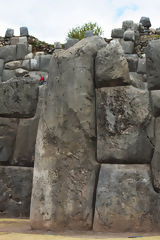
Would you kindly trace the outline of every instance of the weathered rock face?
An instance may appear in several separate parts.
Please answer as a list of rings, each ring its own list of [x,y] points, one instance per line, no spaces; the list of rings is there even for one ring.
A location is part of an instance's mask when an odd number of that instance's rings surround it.
[[[153,40],[151,41],[150,41],[146,49],[146,68],[147,76],[148,88],[151,90],[159,90],[160,88],[160,70],[159,66],[160,52],[160,40]]]
[[[110,42],[106,47],[99,50],[96,57],[95,64],[95,76],[96,86],[99,87],[122,85],[130,84],[129,83],[129,77],[128,66],[127,61],[124,55],[124,53],[120,44],[118,40],[115,40]]]
[[[153,90],[155,91],[151,91],[151,97],[152,111],[153,115],[156,117],[160,116],[160,90]]]
[[[152,161],[151,162],[152,175],[153,179],[153,183],[154,187],[157,192],[160,192],[160,117],[158,117],[157,119],[156,117],[155,124],[155,149]]]
[[[31,194],[32,184],[32,168],[14,167],[6,167],[0,166],[0,217],[29,217],[30,205]]]
[[[94,57],[98,49],[106,45],[103,39],[96,37],[90,37],[81,41],[68,50],[64,51],[63,50],[54,55],[51,61],[50,67],[48,87],[45,98],[46,100],[43,107],[38,132],[36,147],[36,152],[34,174],[31,210],[31,222],[32,228],[42,228],[58,230],[63,229],[86,230],[92,227],[94,193],[95,189],[95,184],[98,171],[98,165],[96,161],[96,146],[95,123],[95,96],[93,82]]]
[[[129,165],[103,164],[101,167],[96,197],[96,203],[94,223],[93,229],[96,231],[100,231],[121,232],[127,231],[136,232],[147,232],[155,230],[159,230],[160,224],[159,222],[160,212],[159,206],[160,202],[160,197],[154,190],[152,185],[151,178],[150,169],[148,165]]]
[[[10,118],[11,119],[5,118],[0,118],[0,164],[6,163],[5,164],[10,162],[11,160],[14,148],[17,131],[18,121],[18,119],[14,119]]]
[[[114,163],[146,163],[151,161],[153,147],[146,133],[146,128],[150,121],[151,116],[150,113],[149,96],[148,91],[141,90],[130,86],[124,87],[117,87],[97,89],[96,101],[97,105],[97,157],[99,162]]]
[[[22,80],[16,80],[16,79],[4,83],[0,83],[0,116],[11,117],[33,117],[35,113],[37,104],[38,96],[38,83],[34,81],[31,81],[31,79],[26,80],[20,79]]]

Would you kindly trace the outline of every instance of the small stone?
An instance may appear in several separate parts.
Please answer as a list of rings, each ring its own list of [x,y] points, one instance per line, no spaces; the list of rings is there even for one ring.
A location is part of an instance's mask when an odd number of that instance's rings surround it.
[[[122,38],[120,42],[122,47],[125,54],[132,54],[134,51],[134,42],[130,41],[124,41]]]
[[[11,45],[15,45],[19,43],[19,37],[12,37],[11,40]]]
[[[121,28],[115,28],[117,29],[113,29],[111,35],[112,38],[123,38],[124,30]]]
[[[26,61],[28,59],[32,59],[34,57],[33,53],[30,53],[26,55],[25,57]]]
[[[129,70],[129,72],[136,72],[137,70],[138,62],[138,58],[137,54],[125,54],[126,59],[127,59]]]
[[[125,31],[123,37],[124,40],[127,41],[133,41],[134,43],[135,39],[135,34],[133,30],[132,30],[129,29]]]
[[[139,58],[138,63],[137,73],[146,74],[146,57],[142,57],[144,58]]]
[[[17,44],[17,60],[24,60],[27,53],[27,48],[25,44]]]
[[[9,38],[13,37],[14,33],[14,29],[7,28],[9,29],[6,30],[5,37],[5,38]]]
[[[148,28],[151,27],[151,23],[149,17],[141,17],[140,22],[142,25],[143,26]]]
[[[44,51],[40,51],[42,52],[37,52],[36,51],[35,56],[40,56],[45,54]]]
[[[16,77],[20,77],[25,75],[28,74],[28,71],[24,69],[20,68],[19,68],[15,70],[15,73]]]
[[[8,69],[13,70],[20,67],[22,62],[23,61],[12,61],[5,64],[5,69]]]
[[[28,28],[26,27],[20,27],[20,36],[28,36],[29,35],[28,30]]]
[[[28,53],[32,53],[32,45],[29,44],[28,47]]]
[[[122,27],[124,30],[125,31],[129,29],[134,29],[134,22],[131,20],[125,20],[127,21],[123,21],[122,26]]]

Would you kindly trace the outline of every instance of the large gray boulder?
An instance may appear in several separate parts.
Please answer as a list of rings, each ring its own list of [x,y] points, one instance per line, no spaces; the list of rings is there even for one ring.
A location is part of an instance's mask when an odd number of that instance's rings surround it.
[[[160,69],[159,65],[160,53],[160,39],[156,40],[154,40],[150,41],[146,49],[146,68],[147,76],[148,88],[151,90],[159,90],[160,88]]]
[[[19,217],[23,218],[25,217],[29,217],[30,209],[31,192],[32,188],[32,176],[33,168],[13,167],[0,166],[0,217],[10,217],[15,218]]]
[[[102,164],[100,172],[96,196],[96,201],[94,223],[93,227],[94,231],[121,232],[145,232],[158,231],[160,227],[160,221],[159,223],[160,213],[160,195],[155,192],[152,185],[151,174],[149,165],[138,165]]]
[[[149,95],[148,91],[141,90],[130,86],[124,87],[114,87],[97,89],[96,93],[97,117],[97,158],[99,162],[112,163],[149,163],[152,158],[153,147],[148,136],[146,132],[147,127],[150,122],[151,117],[150,110]]]
[[[122,85],[129,84],[129,77],[128,64],[121,46],[118,40],[113,40],[105,47],[99,50],[96,57],[95,62],[95,75],[96,87],[114,86],[118,85]]]
[[[39,125],[36,146],[36,150],[34,170],[33,185],[31,208],[31,224],[32,228],[59,230],[63,229],[88,230],[92,228],[93,212],[93,206],[95,186],[98,170],[98,165],[96,161],[96,143],[95,120],[95,112],[94,75],[94,58],[98,50],[106,45],[105,41],[101,38],[97,37],[90,37],[82,40],[73,47],[65,51],[61,51],[54,55],[51,60],[50,65],[48,86],[46,90],[45,101],[42,110]]]
[[[0,83],[0,116],[7,117],[14,117],[19,118],[19,117],[23,118],[24,117],[33,117],[35,113],[37,104],[38,96],[38,83],[28,78],[24,80],[22,77],[19,81],[16,78],[9,81],[2,83]]]
[[[0,59],[4,59],[5,62],[7,62],[16,60],[16,45],[9,45],[1,47],[0,48]]]
[[[11,163],[12,158],[13,154],[16,137],[18,124],[18,119],[10,118],[0,118],[0,165],[3,163],[7,164]]]

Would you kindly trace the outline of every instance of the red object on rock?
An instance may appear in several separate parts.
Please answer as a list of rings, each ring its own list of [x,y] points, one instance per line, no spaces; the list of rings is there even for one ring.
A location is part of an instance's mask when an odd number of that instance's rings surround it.
[[[44,81],[44,77],[42,76],[41,75],[40,81]]]

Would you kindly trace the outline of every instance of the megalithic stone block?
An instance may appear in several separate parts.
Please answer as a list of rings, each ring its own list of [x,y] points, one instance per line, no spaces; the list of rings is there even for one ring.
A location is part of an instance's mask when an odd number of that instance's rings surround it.
[[[94,231],[119,232],[145,232],[158,231],[160,227],[159,216],[160,218],[160,210],[159,206],[160,202],[160,195],[155,192],[152,185],[151,173],[149,165],[137,165],[106,164],[102,164],[98,184],[96,198],[96,205],[95,212],[94,223],[93,227]]]
[[[44,104],[42,107],[41,117],[39,125],[36,146],[35,162],[31,210],[31,226],[35,229],[43,229],[41,228],[56,230],[65,229],[84,230],[88,230],[92,228],[93,214],[93,206],[95,186],[99,166],[96,161],[95,108],[95,102],[94,83],[93,79],[94,57],[99,49],[106,45],[105,41],[101,38],[97,37],[90,37],[82,40],[73,47],[68,50],[59,52],[52,57],[50,64],[49,75],[49,79],[46,92]]]
[[[118,87],[102,88],[96,90],[97,94],[96,102],[97,108],[97,158],[99,162],[104,163],[150,163],[152,156],[154,148],[147,134],[147,127],[150,122],[151,118],[151,108],[149,99],[149,95],[148,91],[143,90],[135,88],[132,86],[126,86],[122,87]]]
[[[35,113],[37,104],[38,96],[38,85],[37,81],[34,81],[30,78],[25,78],[25,81],[23,78],[18,80],[15,78],[10,81],[2,83],[0,83],[0,116],[7,117],[14,117],[18,118],[33,117]]]

